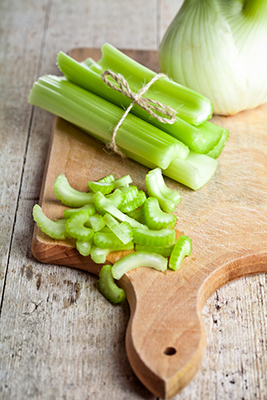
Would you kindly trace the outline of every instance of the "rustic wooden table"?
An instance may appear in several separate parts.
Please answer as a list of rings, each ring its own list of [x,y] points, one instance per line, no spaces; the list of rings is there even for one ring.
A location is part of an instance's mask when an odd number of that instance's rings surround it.
[[[0,186],[1,190],[0,213],[0,289],[1,293],[0,358],[0,399],[99,399],[122,400],[155,399],[133,374],[125,353],[125,332],[129,317],[128,305],[113,307],[101,296],[96,288],[97,278],[82,271],[51,265],[43,265],[35,260],[31,252],[33,225],[31,213],[33,205],[38,202],[53,118],[48,112],[28,106],[27,99],[33,81],[39,76],[46,73],[57,73],[56,56],[59,50],[67,51],[76,47],[100,47],[105,41],[121,48],[157,49],[163,34],[183,0],[97,0],[81,0],[77,2],[70,0],[1,0],[0,5],[0,85],[1,107],[0,130]],[[212,295],[205,305],[203,312],[208,344],[206,356],[199,373],[192,381],[174,400],[191,399],[267,399],[267,341],[266,274],[241,279],[225,286]]]

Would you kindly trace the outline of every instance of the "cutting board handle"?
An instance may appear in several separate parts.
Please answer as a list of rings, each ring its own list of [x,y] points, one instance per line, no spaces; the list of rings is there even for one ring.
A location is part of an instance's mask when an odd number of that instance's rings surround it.
[[[190,280],[186,280],[186,268],[190,267],[190,261],[177,272],[169,271],[162,278],[162,273],[148,268],[135,269],[121,278],[120,284],[126,291],[131,310],[131,315],[126,334],[126,348],[129,361],[135,373],[142,383],[153,393],[162,399],[169,399],[174,396],[188,384],[198,371],[203,360],[206,348],[206,336],[202,316],[202,309],[208,297],[223,285],[237,278],[266,271],[267,252],[257,256],[257,263],[253,254],[236,258],[236,254],[231,255],[233,259],[220,267],[211,268],[207,275],[197,273],[193,274]]]

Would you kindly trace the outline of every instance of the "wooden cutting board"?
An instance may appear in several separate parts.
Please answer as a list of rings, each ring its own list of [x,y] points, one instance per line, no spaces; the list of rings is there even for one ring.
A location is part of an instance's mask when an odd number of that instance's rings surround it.
[[[221,286],[231,281],[251,274],[267,272],[267,104],[254,110],[243,112],[231,117],[214,117],[212,121],[230,130],[230,138],[219,160],[219,165],[215,175],[207,185],[195,192],[167,178],[166,182],[169,187],[180,191],[183,201],[175,208],[178,219],[176,228],[193,239],[193,255],[185,259],[180,270],[163,273],[147,268],[136,269],[126,274],[119,282],[126,292],[131,309],[131,315],[126,335],[126,351],[133,370],[146,387],[159,398],[171,398],[185,386],[194,377],[202,362],[206,348],[205,335],[201,314],[202,308],[209,296]],[[54,124],[40,199],[40,203],[45,213],[52,219],[62,217],[64,207],[60,205],[53,194],[52,187],[56,177],[61,173],[65,173],[71,185],[79,190],[87,190],[87,181],[96,180],[112,172],[116,178],[128,174],[132,176],[134,184],[145,190],[144,179],[148,169],[130,160],[125,160],[116,155],[108,153],[103,145],[62,119],[56,118]],[[90,257],[83,257],[78,254],[71,241],[56,242],[35,228],[32,245],[33,254],[41,262],[79,268],[95,274],[99,273],[101,266],[93,263]],[[157,51],[125,51],[130,56],[157,71]],[[70,54],[80,62],[89,56],[97,60],[100,56],[100,49],[75,49]],[[109,262],[113,263],[121,254],[110,257]]]

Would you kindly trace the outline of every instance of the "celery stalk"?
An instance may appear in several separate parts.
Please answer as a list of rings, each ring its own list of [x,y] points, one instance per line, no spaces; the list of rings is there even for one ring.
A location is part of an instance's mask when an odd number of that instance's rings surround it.
[[[116,304],[124,300],[125,300],[125,293],[123,289],[118,287],[114,281],[111,271],[112,266],[110,265],[104,265],[101,269],[99,275],[99,288],[101,293],[112,303]]]
[[[62,78],[50,76],[43,76],[34,84],[29,96],[29,103],[43,108],[59,116],[76,125],[104,142],[110,142],[113,130],[124,113],[123,110],[98,96],[81,88]],[[151,161],[162,168],[166,168],[172,160],[178,157],[186,158],[189,151],[188,147],[164,132],[131,114],[128,114],[126,118],[118,130],[116,137],[116,142],[123,153],[131,158],[135,159],[135,155],[140,156]]]
[[[214,148],[209,151],[206,155],[215,159],[217,159],[221,153],[224,148],[229,137],[229,131],[225,129],[226,130],[223,130],[222,136],[220,140]]]
[[[169,134],[182,142],[192,150],[199,153],[206,153],[212,149],[219,141],[222,135],[222,128],[212,123],[207,121],[196,127],[190,124],[178,117],[173,124],[169,124],[158,121],[156,118],[152,118],[150,114],[139,106],[135,104],[130,112],[153,125]],[[81,87],[90,91],[120,107],[128,107],[132,100],[117,91],[112,89],[101,80],[101,75],[105,70],[95,62],[94,67],[94,71],[83,64],[76,61],[64,53],[59,51],[57,59],[58,66],[62,73],[66,76],[68,80],[76,84]]]
[[[153,84],[147,92],[146,97],[156,100],[173,108],[177,110],[177,116],[196,126],[204,122],[212,116],[213,109],[212,104],[209,99],[198,93],[167,78],[161,78]],[[132,59],[114,47],[107,43],[102,46],[102,57],[97,64],[106,70],[111,70],[116,73],[121,73],[128,82],[130,87],[134,92],[138,92],[143,86],[145,84],[152,80],[156,73],[145,67]],[[90,67],[94,70],[94,64]]]
[[[172,161],[166,170],[162,170],[162,174],[194,190],[198,190],[206,184],[214,175],[218,165],[218,161],[206,155],[190,152],[186,160],[182,160],[176,159]],[[140,163],[152,169],[156,167],[155,165],[147,160],[145,160],[141,157],[136,157],[135,160]]]
[[[53,239],[62,240],[66,238],[66,232],[65,227],[66,221],[65,219],[61,219],[57,221],[53,221],[46,216],[43,212],[42,208],[37,204],[33,207],[33,218],[37,225],[42,231]]]
[[[119,280],[124,274],[132,269],[139,267],[150,267],[158,270],[163,272],[167,270],[168,260],[159,254],[147,252],[138,252],[134,253],[130,253],[115,263],[111,269],[112,274],[113,278]]]

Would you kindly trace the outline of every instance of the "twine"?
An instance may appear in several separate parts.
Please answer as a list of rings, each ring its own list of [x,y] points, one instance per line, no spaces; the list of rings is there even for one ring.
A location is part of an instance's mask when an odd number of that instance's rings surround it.
[[[143,98],[142,95],[147,92],[151,85],[157,80],[164,77],[168,77],[162,73],[155,75],[151,81],[150,81],[137,93],[132,92],[126,79],[120,74],[116,74],[109,70],[106,70],[101,77],[104,82],[111,88],[120,92],[132,100],[131,104],[129,106],[125,111],[121,118],[115,127],[113,131],[111,141],[108,146],[110,148],[116,153],[122,157],[126,157],[119,149],[117,145],[115,140],[117,132],[122,123],[132,108],[134,104],[138,104],[141,107],[160,122],[165,123],[173,124],[176,119],[176,112],[173,108],[163,104],[155,100],[148,98]],[[116,86],[110,82],[107,78],[107,76],[111,76],[117,84],[119,86]],[[161,115],[157,114],[158,111]],[[160,116],[162,115],[166,117]]]

